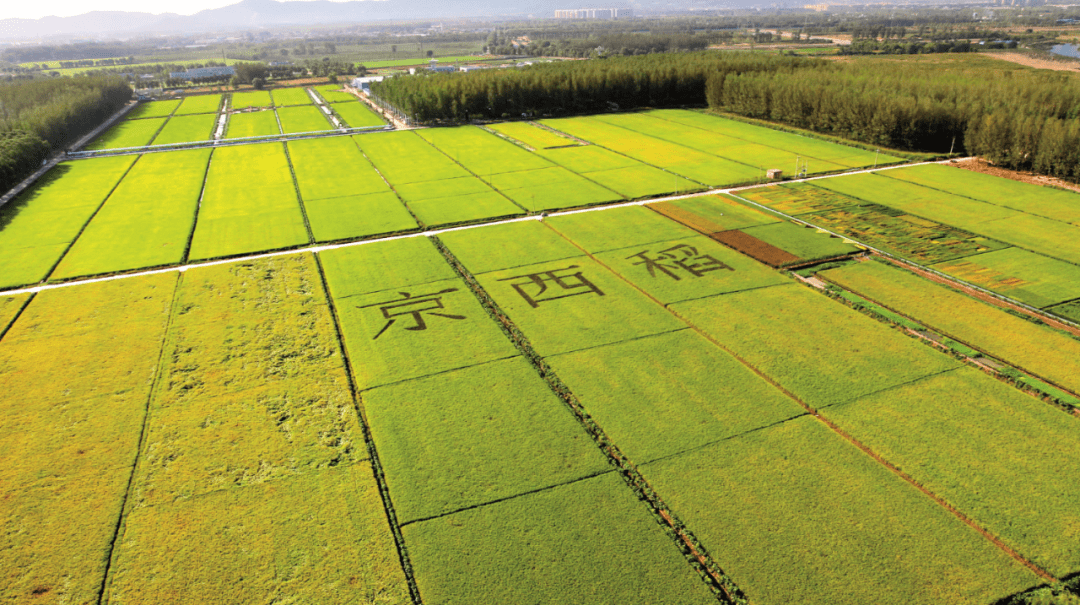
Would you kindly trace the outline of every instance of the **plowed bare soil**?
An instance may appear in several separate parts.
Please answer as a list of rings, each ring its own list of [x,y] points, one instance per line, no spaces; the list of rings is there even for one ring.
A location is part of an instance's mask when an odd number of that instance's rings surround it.
[[[757,238],[738,230],[730,230],[709,235],[715,240],[774,268],[800,261],[800,258]]]

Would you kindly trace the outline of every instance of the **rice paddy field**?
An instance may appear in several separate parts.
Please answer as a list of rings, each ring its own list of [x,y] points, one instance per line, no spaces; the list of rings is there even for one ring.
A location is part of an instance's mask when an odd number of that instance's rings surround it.
[[[886,262],[866,261],[864,243],[947,274],[965,275],[1051,312],[1080,305],[1068,250],[1026,247],[1038,234],[986,233],[971,207],[1044,221],[1063,242],[1080,221],[1080,194],[1040,196],[1028,186],[996,185],[950,167],[916,166],[765,187],[726,189],[757,180],[754,163],[809,162],[808,173],[872,167],[901,159],[690,111],[659,111],[544,121],[320,136],[64,161],[0,211],[0,409],[0,553],[0,603],[63,603],[578,604],[583,603],[996,605],[1016,594],[1080,574],[1079,413],[1025,385],[1034,381],[1076,395],[1080,338],[1059,324],[1036,322]],[[317,105],[274,92],[215,101],[268,109],[231,113],[226,137],[303,132],[308,118],[330,123]],[[191,108],[158,117],[160,136],[209,126],[220,114]],[[846,302],[857,298],[893,314],[884,317]]]
[[[1080,296],[1080,197],[1076,193],[1009,180],[938,164],[930,164],[740,191],[740,198],[852,238],[983,289],[1074,321],[1078,318],[1072,306]]]
[[[239,92],[228,95],[203,95],[187,97],[181,100],[142,102],[121,120],[85,147],[88,151],[104,151],[143,147],[150,145],[172,145],[212,142],[222,112],[228,114],[226,129],[221,138],[230,139],[329,131],[335,128],[323,110],[316,106],[308,88],[295,87],[264,91]],[[336,94],[344,97],[333,97],[333,111],[348,128],[373,128],[386,126],[385,121],[351,94],[337,90]],[[320,94],[331,94],[321,90]]]

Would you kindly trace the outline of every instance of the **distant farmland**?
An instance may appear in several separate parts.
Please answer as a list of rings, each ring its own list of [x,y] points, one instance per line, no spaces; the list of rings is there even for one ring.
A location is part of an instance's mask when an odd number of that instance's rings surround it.
[[[905,158],[693,111],[673,110],[390,132],[342,134],[304,89],[149,104],[91,146],[99,157],[66,161],[0,212],[0,388],[4,393],[0,477],[4,498],[0,600],[13,603],[506,603],[990,604],[1080,572],[1076,511],[1080,504],[1078,339],[1080,196],[929,164],[844,175],[838,173],[904,163]],[[315,91],[349,125],[380,119],[363,105],[321,89]],[[797,169],[819,180],[763,185],[766,169]],[[118,153],[165,136],[175,150]],[[223,112],[228,112],[223,145],[208,144]]]

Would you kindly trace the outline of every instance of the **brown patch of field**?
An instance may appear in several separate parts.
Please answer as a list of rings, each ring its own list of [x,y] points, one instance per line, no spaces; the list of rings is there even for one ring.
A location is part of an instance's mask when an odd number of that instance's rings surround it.
[[[1022,182],[1046,186],[1051,186],[1069,190],[1080,193],[1080,185],[1053,177],[1027,172],[1018,171],[995,166],[980,158],[966,158],[961,160],[953,160],[949,165],[964,169]]]
[[[729,230],[710,235],[711,238],[717,241],[770,266],[776,268],[802,260],[803,259],[750,235],[738,230]]]
[[[661,202],[649,206],[651,209],[699,232],[709,234],[722,231],[722,226],[697,214],[675,206],[670,202]]]
[[[1008,52],[1006,53],[985,53],[985,56],[1022,65],[1038,69],[1045,69],[1059,71],[1073,71],[1080,70],[1080,62],[1072,60],[1064,59],[1038,58],[1024,53],[1016,52]]]

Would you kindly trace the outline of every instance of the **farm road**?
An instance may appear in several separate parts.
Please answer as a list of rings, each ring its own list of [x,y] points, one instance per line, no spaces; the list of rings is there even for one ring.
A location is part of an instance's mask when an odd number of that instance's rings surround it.
[[[491,221],[461,226],[429,230],[415,233],[334,244],[317,244],[298,248],[245,255],[223,259],[192,263],[170,267],[105,276],[80,279],[59,283],[45,284],[0,292],[0,296],[12,296],[27,293],[35,293],[50,290],[75,287],[82,285],[173,272],[184,272],[191,269],[244,262],[260,259],[298,254],[312,253],[410,238],[435,236],[445,233],[496,225],[543,219],[549,215],[565,215],[605,211],[630,206],[641,206],[715,194],[736,194],[740,191],[761,186],[761,183],[733,188],[715,189],[696,193],[612,204],[582,209],[545,213],[516,218]],[[873,169],[866,169],[842,173],[848,175],[926,164],[947,163],[947,160],[939,162],[926,162]],[[807,182],[831,177],[828,175],[782,181],[786,183]]]

